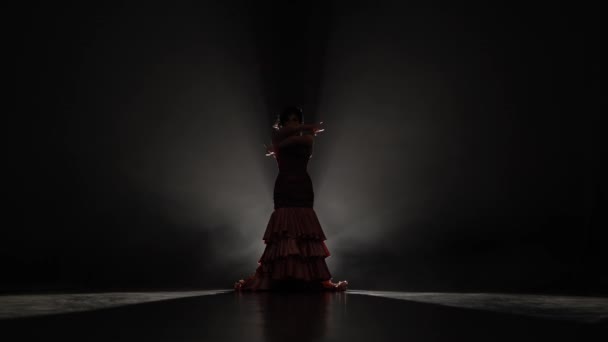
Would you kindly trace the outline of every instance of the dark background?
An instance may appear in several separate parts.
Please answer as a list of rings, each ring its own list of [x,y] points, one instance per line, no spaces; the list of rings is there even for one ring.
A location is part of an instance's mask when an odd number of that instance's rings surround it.
[[[14,109],[7,110],[6,211],[0,242],[0,292],[182,288],[230,288],[234,281],[253,272],[263,249],[261,238],[272,210],[272,186],[277,172],[275,161],[263,155],[273,118],[285,104],[303,107],[305,122],[326,121],[326,131],[317,138],[309,169],[315,189],[315,209],[325,230],[332,256],[327,259],[336,280],[348,279],[354,289],[437,291],[505,291],[607,294],[605,150],[600,149],[599,98],[592,47],[598,44],[593,10],[549,4],[536,7],[504,5],[467,6],[422,2],[300,2],[208,1],[188,4],[42,5],[7,9],[11,42],[6,53],[12,60]]]

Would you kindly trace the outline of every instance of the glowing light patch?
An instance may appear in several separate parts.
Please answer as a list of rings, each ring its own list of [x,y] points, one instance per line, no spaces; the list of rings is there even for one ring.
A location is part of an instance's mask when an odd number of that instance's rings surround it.
[[[143,303],[189,297],[213,295],[225,293],[234,291],[233,290],[216,290],[161,292],[122,292],[100,293],[70,294],[39,294],[17,295],[8,295],[0,296],[0,319],[15,318],[44,315],[88,311]]]
[[[418,292],[376,291],[349,290],[347,294],[355,294],[382,297],[416,302],[429,303],[462,308],[482,310],[523,315],[551,319],[570,320],[593,323],[608,319],[608,298],[598,297],[519,294],[481,293],[452,293]]]

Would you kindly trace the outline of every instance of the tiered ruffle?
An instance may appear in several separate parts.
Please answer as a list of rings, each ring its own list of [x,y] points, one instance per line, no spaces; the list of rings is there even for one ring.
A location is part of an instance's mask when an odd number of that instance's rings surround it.
[[[306,207],[286,207],[275,209],[271,216],[263,238],[266,247],[258,262],[258,267],[253,275],[246,279],[242,289],[263,290],[278,288],[283,281],[297,281],[315,283],[331,279],[331,274],[324,259],[331,255],[325,243],[326,238],[316,214],[312,208]]]
[[[301,239],[311,239],[323,241],[327,240],[319,222],[317,215],[312,207],[286,207],[275,209],[271,216],[264,235],[263,239],[267,243],[281,237],[289,237]]]

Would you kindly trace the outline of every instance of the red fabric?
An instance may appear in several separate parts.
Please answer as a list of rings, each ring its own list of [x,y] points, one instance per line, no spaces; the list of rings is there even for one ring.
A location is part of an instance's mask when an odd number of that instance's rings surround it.
[[[320,287],[320,282],[333,278],[324,259],[331,255],[325,243],[326,238],[313,207],[314,197],[311,180],[306,170],[307,164],[311,154],[311,146],[301,145],[292,145],[279,149],[276,155],[279,170],[279,174],[275,183],[274,196],[275,209],[272,214],[263,237],[266,247],[258,262],[258,266],[254,274],[245,279],[245,283],[241,286],[241,290],[268,290],[281,288],[285,285],[296,282]]]

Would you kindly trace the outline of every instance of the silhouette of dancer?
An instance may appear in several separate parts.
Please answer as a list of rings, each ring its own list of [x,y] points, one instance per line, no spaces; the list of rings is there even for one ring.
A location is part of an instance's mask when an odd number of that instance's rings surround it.
[[[343,291],[347,289],[348,281],[331,282],[332,277],[325,260],[330,254],[325,242],[326,238],[313,208],[314,196],[311,179],[307,171],[308,161],[312,155],[314,136],[323,131],[322,122],[317,124],[303,124],[303,114],[299,107],[288,107],[281,112],[273,126],[272,145],[267,148],[267,156],[273,156],[277,162],[279,171],[274,188],[274,209],[263,237],[266,247],[258,262],[258,266],[254,274],[245,279],[241,279],[233,285],[236,290],[264,290],[297,289]],[[310,134],[302,134],[305,130]]]

